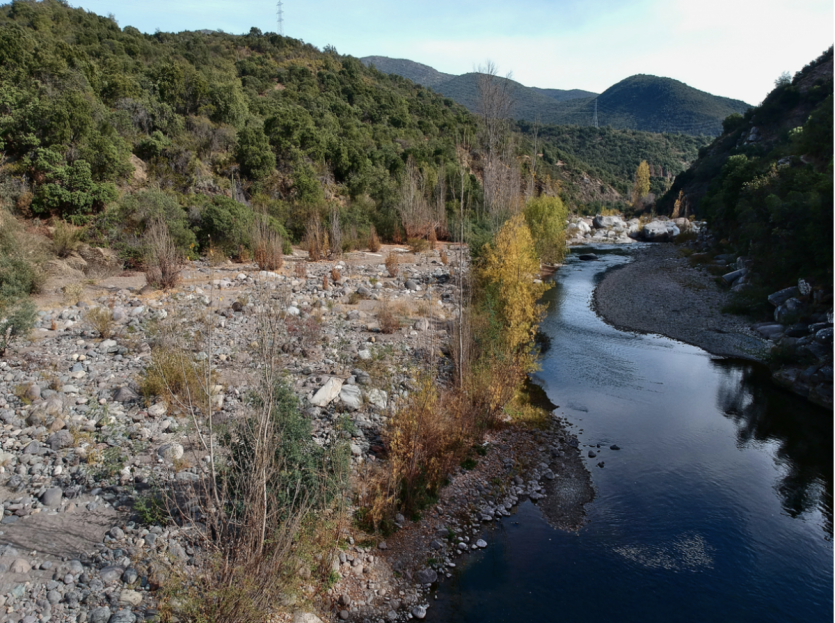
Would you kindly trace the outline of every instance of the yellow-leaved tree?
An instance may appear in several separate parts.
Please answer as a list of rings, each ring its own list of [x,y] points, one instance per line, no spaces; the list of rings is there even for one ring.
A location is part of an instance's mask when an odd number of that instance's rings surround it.
[[[492,299],[498,319],[501,323],[503,340],[512,351],[527,350],[526,346],[531,345],[546,308],[536,302],[551,287],[539,280],[540,262],[531,232],[523,215],[519,214],[508,220],[500,229],[493,244],[485,244],[480,277],[485,283],[487,293]]]
[[[541,260],[548,263],[559,263],[564,259],[566,248],[565,232],[568,209],[559,197],[541,196],[527,200],[524,211],[525,220],[533,238],[536,250]]]
[[[641,161],[636,171],[636,175],[633,190],[633,194],[632,198],[634,207],[638,207],[641,200],[649,194],[650,188],[650,172],[649,167],[646,161]]]

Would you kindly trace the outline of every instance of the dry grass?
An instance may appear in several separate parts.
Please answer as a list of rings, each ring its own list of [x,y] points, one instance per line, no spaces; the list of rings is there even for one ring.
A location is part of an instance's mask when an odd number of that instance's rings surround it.
[[[389,275],[392,278],[397,276],[399,272],[399,259],[397,255],[390,251],[387,255],[385,259],[385,265]]]
[[[170,397],[176,398],[175,402],[198,405],[205,413],[210,402],[210,394],[211,388],[203,381],[201,371],[198,365],[194,360],[190,353],[179,347],[168,345],[159,345],[152,350],[151,357],[151,362],[140,379],[140,391],[146,399],[157,396]]]
[[[430,249],[430,242],[423,238],[409,238],[407,241],[407,245],[412,253],[416,253],[415,254],[424,252]]]
[[[387,301],[384,301],[377,310],[377,318],[379,322],[381,331],[386,334],[392,334],[399,330],[401,326],[400,321]]]
[[[77,282],[75,283],[67,284],[62,289],[62,295],[63,303],[68,306],[76,305],[80,301],[82,300],[84,292],[84,284]]]
[[[325,258],[329,250],[329,238],[328,234],[325,230],[318,215],[314,215],[308,220],[302,245],[307,251],[311,261],[318,261]]]
[[[428,240],[429,249],[434,251],[437,247],[437,236],[435,228],[431,227],[429,231]]]
[[[156,218],[146,230],[145,238],[148,250],[145,260],[146,266],[145,273],[147,283],[157,288],[165,290],[175,287],[180,279],[183,259],[181,253],[174,243],[166,223],[160,218]]]
[[[372,225],[369,235],[368,243],[368,247],[369,251],[373,253],[377,253],[380,249],[382,245],[376,231]]]
[[[82,233],[82,229],[67,223],[62,220],[57,220],[52,236],[53,249],[56,255],[61,258],[65,258],[78,249],[81,242]]]
[[[108,339],[114,335],[115,323],[113,319],[113,314],[112,310],[106,307],[92,307],[85,312],[83,316],[83,320],[90,328],[99,333],[101,339]]]
[[[254,258],[260,270],[269,271],[279,270],[283,265],[283,252],[282,254],[283,241],[276,231],[270,225],[269,220],[266,215],[256,215],[253,226],[252,237],[253,252]]]
[[[306,264],[302,261],[296,261],[294,265],[294,274],[296,278],[301,279],[306,279],[307,275],[307,269]]]

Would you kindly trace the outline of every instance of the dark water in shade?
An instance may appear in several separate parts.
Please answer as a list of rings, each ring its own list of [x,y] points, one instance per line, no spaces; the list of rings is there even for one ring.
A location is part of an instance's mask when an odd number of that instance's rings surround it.
[[[586,458],[586,444],[602,444],[596,459],[585,458],[596,489],[596,499],[587,507],[588,523],[576,534],[551,529],[532,502],[521,504],[516,514],[485,531],[488,548],[461,561],[452,580],[442,584],[426,618],[436,621],[477,622],[694,622],[832,622],[833,616],[832,477],[832,414],[772,386],[759,366],[714,358],[700,349],[662,337],[627,334],[607,325],[591,310],[591,292],[605,270],[629,261],[628,251],[595,250],[602,260],[582,263],[575,254],[556,275],[556,286],[546,295],[551,307],[542,329],[553,339],[536,378],[578,435]]]

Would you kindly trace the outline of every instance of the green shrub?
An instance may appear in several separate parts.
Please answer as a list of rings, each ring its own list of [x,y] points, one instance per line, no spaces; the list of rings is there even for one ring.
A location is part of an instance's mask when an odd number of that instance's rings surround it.
[[[252,233],[255,216],[250,208],[227,197],[214,197],[211,204],[204,209],[201,214],[200,239],[203,247],[208,248],[209,240],[213,246],[222,248],[228,255],[236,255],[244,249],[252,251]],[[269,225],[283,241],[283,250],[287,248],[289,236],[283,226],[273,217],[267,217]]]
[[[145,233],[152,223],[159,219],[166,223],[172,240],[181,254],[192,259],[196,258],[197,238],[192,228],[185,210],[180,205],[176,197],[161,190],[151,189],[124,195],[119,202],[109,208],[92,222],[87,230],[88,237],[96,243],[114,248],[127,263],[137,267],[144,265],[149,252],[145,238]]]
[[[274,465],[279,467],[268,481],[269,497],[273,504],[274,511],[288,515],[303,507],[318,509],[326,507],[334,497],[343,490],[348,469],[349,454],[345,443],[339,443],[336,447],[328,449],[321,447],[312,440],[312,423],[300,412],[298,399],[292,389],[280,381],[275,387],[274,404],[272,412],[272,431],[275,459]],[[252,462],[255,457],[255,440],[258,436],[258,420],[254,417],[245,420],[226,434],[224,442],[230,452],[230,461],[234,467],[230,471],[230,490],[235,492],[240,486],[234,479],[254,473]]]
[[[14,340],[27,334],[32,328],[36,319],[36,309],[33,303],[28,299],[29,295],[37,291],[41,284],[42,274],[34,263],[22,257],[23,253],[36,252],[19,235],[19,229],[13,218],[0,212],[0,356],[2,356]]]

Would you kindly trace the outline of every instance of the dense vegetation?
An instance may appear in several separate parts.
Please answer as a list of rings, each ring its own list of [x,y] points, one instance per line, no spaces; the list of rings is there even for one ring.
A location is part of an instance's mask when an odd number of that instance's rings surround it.
[[[750,106],[744,102],[717,96],[697,90],[677,80],[647,75],[636,75],[625,79],[598,95],[586,91],[534,88],[511,81],[515,101],[511,113],[514,118],[531,122],[537,119],[546,124],[559,125],[592,126],[596,110],[600,125],[614,128],[699,136],[715,136],[722,131],[722,120],[732,113],[744,113]],[[381,71],[400,75],[431,88],[474,111],[478,111],[480,73],[471,73],[455,76],[438,72],[432,68],[412,61],[382,57],[365,57],[362,62],[375,65]]]
[[[144,34],[129,26],[121,30],[114,21],[52,0],[44,2],[15,2],[0,9],[0,144],[6,156],[0,198],[24,216],[59,216],[80,224],[95,221],[108,207],[125,203],[116,199],[137,182],[137,172],[176,200],[201,243],[221,223],[235,220],[235,208],[224,199],[229,195],[264,208],[298,238],[310,213],[335,202],[344,210],[343,225],[366,229],[373,224],[383,235],[392,235],[397,226],[394,207],[398,177],[409,157],[428,174],[456,161],[455,137],[474,132],[474,119],[463,108],[401,78],[370,70],[353,58],[320,51],[300,41],[254,30],[245,36],[196,32]]]
[[[543,160],[548,164],[566,163],[570,168],[586,170],[614,188],[622,195],[628,196],[634,172],[641,161],[647,161],[650,166],[653,184],[651,191],[659,195],[668,189],[668,180],[686,169],[690,162],[696,159],[699,148],[707,144],[709,139],[679,134],[657,134],[632,130],[619,130],[607,127],[545,126],[537,128],[531,122],[517,121],[518,129],[529,137],[537,129],[542,145]]]
[[[714,230],[740,253],[753,258],[761,285],[774,288],[790,285],[802,277],[824,286],[832,283],[833,175],[833,93],[832,52],[832,47],[791,79],[786,76],[777,81],[776,86],[760,106],[741,115],[731,115],[724,121],[724,133],[710,145],[700,150],[700,158],[675,180],[670,191],[659,204],[659,209],[669,213],[680,194],[697,216],[709,219]]]

